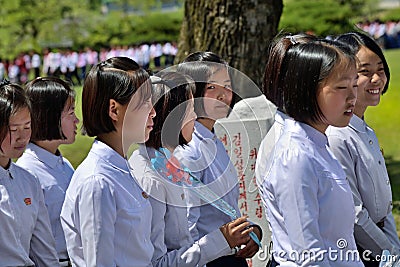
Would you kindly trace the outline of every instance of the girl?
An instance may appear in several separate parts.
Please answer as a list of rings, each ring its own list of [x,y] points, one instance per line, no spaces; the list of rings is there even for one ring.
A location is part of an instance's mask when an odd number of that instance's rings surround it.
[[[266,205],[267,215],[271,229],[274,248],[273,256],[279,266],[363,266],[357,255],[355,242],[353,237],[354,209],[350,206],[353,202],[350,188],[344,172],[338,162],[328,148],[327,138],[324,133],[329,124],[342,128],[349,123],[356,99],[357,77],[355,56],[347,49],[336,43],[326,41],[297,44],[287,51],[282,64],[286,64],[287,68],[282,78],[286,82],[282,83],[283,97],[282,102],[288,115],[294,119],[285,119],[283,133],[269,156],[259,160],[266,161],[266,171],[263,175],[259,188],[263,201]]]
[[[340,35],[337,40],[349,45],[354,51],[359,61],[358,68],[358,96],[353,115],[348,126],[344,128],[329,127],[327,133],[332,150],[342,165],[349,180],[353,195],[356,213],[356,219],[354,229],[356,242],[361,254],[372,257],[363,258],[365,266],[379,266],[379,261],[374,260],[386,249],[390,251],[392,255],[399,255],[400,245],[392,212],[392,196],[389,178],[382,153],[376,135],[372,128],[368,126],[364,120],[365,111],[370,106],[375,106],[379,104],[381,95],[387,91],[390,75],[389,69],[382,51],[375,41],[363,33],[354,32]],[[361,253],[367,249],[369,253]]]
[[[228,71],[227,63],[214,53],[208,52],[197,52],[188,56],[178,67],[178,71],[189,75],[196,81],[195,104],[195,110],[198,117],[195,123],[192,139],[187,146],[179,148],[179,159],[185,166],[189,167],[202,182],[207,185],[225,201],[235,208],[237,214],[240,214],[238,203],[239,194],[238,175],[222,143],[213,132],[214,125],[217,119],[225,118],[234,104],[231,81]],[[188,212],[189,225],[193,239],[198,240],[231,220],[229,216],[218,210],[210,204],[206,204],[199,202],[193,203]],[[245,247],[236,254],[223,257],[207,264],[207,266],[247,266],[246,258],[251,258],[258,251],[259,247],[253,240],[249,240]],[[254,225],[253,230],[261,241],[262,235],[260,226]]]
[[[39,181],[32,174],[13,163],[10,159],[20,157],[29,141],[31,133],[31,126],[30,105],[23,89],[18,85],[3,81],[0,85],[0,143],[0,219],[1,223],[0,230],[1,241],[0,246],[0,260],[2,266],[46,266],[50,267],[59,266],[54,239],[51,233],[50,223]]]
[[[133,171],[139,182],[149,194],[153,211],[151,239],[154,245],[153,266],[202,266],[208,262],[222,256],[230,254],[233,248],[248,241],[250,229],[245,229],[249,224],[244,217],[222,226],[206,235],[194,243],[189,231],[186,213],[186,195],[182,188],[170,182],[168,178],[159,173],[152,168],[150,160],[155,157],[156,150],[160,151],[163,147],[169,149],[172,154],[176,147],[185,146],[191,140],[195,119],[193,93],[195,88],[192,80],[187,77],[175,72],[167,72],[156,74],[160,77],[154,86],[154,93],[153,97],[157,114],[154,124],[154,129],[151,133],[148,141],[132,154],[130,162],[133,167]]]
[[[147,74],[137,63],[130,59],[122,57],[114,57],[98,64],[90,70],[84,84],[82,98],[83,127],[87,134],[96,138],[88,155],[73,175],[61,212],[61,222],[65,234],[68,252],[73,266],[151,266],[151,260],[153,253],[153,247],[150,240],[151,208],[147,195],[143,192],[130,172],[126,158],[126,150],[133,142],[143,142],[147,140],[153,124],[152,120],[155,115],[151,100],[151,85]]]
[[[58,149],[61,144],[72,144],[75,138],[78,120],[75,114],[75,99],[74,92],[68,84],[62,80],[54,77],[37,78],[28,84],[26,89],[28,97],[32,105],[32,131],[30,142],[21,158],[18,159],[17,164],[33,173],[39,180],[44,193],[44,197],[52,228],[52,232],[56,242],[56,247],[59,259],[62,265],[68,266],[69,261],[63,232],[60,219],[61,208],[65,198],[65,192],[69,184],[74,171],[72,166],[67,159],[63,157]]]

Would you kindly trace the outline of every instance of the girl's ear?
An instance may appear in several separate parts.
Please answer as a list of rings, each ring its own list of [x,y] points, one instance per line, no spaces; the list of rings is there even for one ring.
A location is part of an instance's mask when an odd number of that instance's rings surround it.
[[[109,102],[109,114],[110,118],[114,121],[118,121],[118,115],[120,111],[119,109],[120,105],[118,102],[113,99],[110,99]]]

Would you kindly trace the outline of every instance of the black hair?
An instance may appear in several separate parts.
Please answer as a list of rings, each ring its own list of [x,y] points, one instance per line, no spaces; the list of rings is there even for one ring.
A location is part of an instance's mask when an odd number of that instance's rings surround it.
[[[115,127],[108,113],[109,103],[110,99],[113,99],[122,105],[128,104],[134,94],[139,90],[141,100],[138,102],[142,104],[151,97],[151,86],[149,76],[147,72],[139,66],[136,62],[129,58],[125,57],[114,57],[99,63],[91,69],[86,78],[84,83],[82,95],[82,104],[83,130],[90,136],[97,136],[104,133],[115,131]]]
[[[0,84],[0,145],[2,143],[6,136],[9,132],[9,125],[10,117],[18,111],[24,108],[28,108],[30,113],[31,109],[31,106],[29,101],[23,88],[17,84],[13,84],[6,80],[3,80]],[[1,146],[0,147],[1,152],[2,151]]]
[[[153,82],[153,96],[152,98],[157,116],[153,119],[154,123],[153,129],[150,133],[146,146],[158,149],[162,147],[169,147],[174,148],[180,145],[183,146],[187,144],[187,142],[182,135],[181,131],[187,109],[187,102],[193,95],[195,91],[195,86],[193,80],[189,77],[176,72],[162,72],[157,74],[160,79],[157,81]]]
[[[382,92],[383,95],[387,91],[390,79],[390,71],[385,57],[382,50],[376,42],[368,34],[361,32],[349,32],[336,37],[335,40],[339,42],[348,45],[353,51],[356,55],[363,45],[377,55],[381,60],[383,64],[385,74],[387,78],[387,81]]]
[[[282,90],[282,86],[280,83],[282,75],[286,72],[287,65],[283,64],[286,53],[291,48],[295,45],[299,43],[305,43],[315,41],[317,37],[305,33],[301,33],[293,35],[289,33],[279,33],[274,39],[270,45],[263,79],[263,92],[267,99],[277,106],[278,110],[282,111],[284,110],[283,101]]]
[[[199,51],[193,53],[186,57],[182,63],[177,66],[177,71],[190,76],[195,82],[196,87],[196,91],[194,96],[195,100],[195,110],[196,114],[200,117],[206,116],[203,100],[206,89],[207,82],[215,70],[215,68],[219,68],[224,67],[228,70],[228,73],[231,77],[231,69],[228,65],[228,63],[215,53],[206,51],[207,52]],[[232,89],[233,97],[230,105],[231,110],[236,102],[237,103],[240,99],[239,97],[235,92],[234,86],[232,83]]]
[[[335,71],[336,67],[351,64],[356,65],[356,58],[353,52],[347,47],[337,42],[325,40],[323,41],[313,42],[295,45],[292,49],[288,50],[284,60],[287,65],[287,70],[282,78],[284,82],[281,83],[283,87],[283,101],[286,113],[293,118],[298,121],[306,123],[323,121],[324,117],[317,102],[317,93],[323,81]]]
[[[27,84],[26,89],[27,95],[32,105],[32,114],[31,112],[32,122],[31,126],[32,128],[31,141],[53,140],[64,139],[66,138],[62,131],[61,122],[62,112],[70,99],[75,100],[75,93],[70,84],[63,80],[55,77],[39,77]]]

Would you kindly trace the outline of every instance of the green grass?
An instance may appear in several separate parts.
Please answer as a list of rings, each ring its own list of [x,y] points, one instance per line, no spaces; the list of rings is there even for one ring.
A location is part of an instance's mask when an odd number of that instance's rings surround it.
[[[400,98],[400,93],[399,89],[400,85],[400,76],[398,75],[400,72],[400,49],[386,51],[385,55],[389,65],[391,73],[391,78],[388,91],[381,99],[381,103],[377,106],[368,108],[365,116],[368,123],[375,131],[379,140],[380,144],[383,149],[389,174],[391,180],[393,193],[393,201],[400,201],[400,131],[400,114],[399,110]]]

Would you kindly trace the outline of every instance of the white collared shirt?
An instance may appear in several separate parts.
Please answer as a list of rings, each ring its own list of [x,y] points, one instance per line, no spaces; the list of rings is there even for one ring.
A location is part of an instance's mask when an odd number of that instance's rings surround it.
[[[384,159],[379,146],[378,140],[373,130],[360,118],[354,115],[351,120],[349,126],[343,128],[329,127],[326,132],[333,152],[340,162],[350,182],[354,200],[356,213],[355,237],[357,242],[362,248],[371,250],[374,255],[380,255],[383,249],[387,249],[394,254],[398,254],[400,249],[400,242],[397,234],[396,227],[392,213],[392,196],[391,187]],[[384,228],[382,230],[375,224],[384,219]]]
[[[274,246],[274,257],[281,266],[363,266],[359,258],[353,261],[345,256],[348,252],[358,254],[353,235],[355,215],[351,190],[348,182],[340,164],[329,150],[326,136],[308,125],[291,120],[285,120],[284,132],[279,139],[269,157],[265,160],[266,170],[259,188],[263,201],[266,205],[267,214],[272,232],[272,238]],[[317,260],[313,261],[310,256],[315,256]]]
[[[57,254],[55,247],[55,242],[51,232],[49,219],[39,181],[32,174],[11,162],[10,167],[6,170],[0,166],[0,236],[1,240],[0,245],[0,266],[29,266],[34,265],[38,267],[50,267],[59,266]]]
[[[139,149],[134,152],[129,160],[134,175],[144,190],[149,194],[153,212],[152,222],[151,239],[154,246],[153,262],[153,266],[201,266],[217,258],[230,254],[231,250],[221,231],[218,229],[205,236],[198,241],[194,242],[189,231],[186,210],[186,195],[184,189],[180,186],[175,185],[166,178],[154,170],[149,159],[156,157],[154,148],[147,148],[143,145],[140,145]]]
[[[215,193],[234,208],[238,217],[242,216],[238,206],[239,191],[238,180],[238,176],[235,168],[230,160],[225,148],[217,136],[200,123],[196,121],[195,128],[192,139],[187,146],[176,148],[176,158],[193,172],[195,176],[201,180],[205,184]],[[220,227],[224,224],[232,220],[229,216],[214,207],[210,204],[204,204],[204,201],[200,200],[194,196],[194,199],[190,198],[190,205],[188,213],[189,226],[193,239],[197,240]]]
[[[46,207],[49,214],[52,232],[56,242],[56,249],[60,259],[68,259],[67,251],[64,234],[61,225],[60,216],[61,210],[65,197],[65,192],[69,184],[74,171],[72,166],[67,159],[63,158],[62,155],[55,155],[33,143],[29,143],[23,155],[18,159],[17,164],[18,165],[34,174],[39,180],[43,191]]]
[[[61,214],[61,222],[65,234],[68,252],[73,266],[85,267],[109,267],[116,266],[123,267],[127,266],[144,267],[151,266],[151,260],[154,250],[150,240],[151,222],[152,209],[147,196],[142,190],[130,172],[128,161],[107,145],[99,141],[95,140],[88,155],[75,172],[66,193],[66,197]]]

